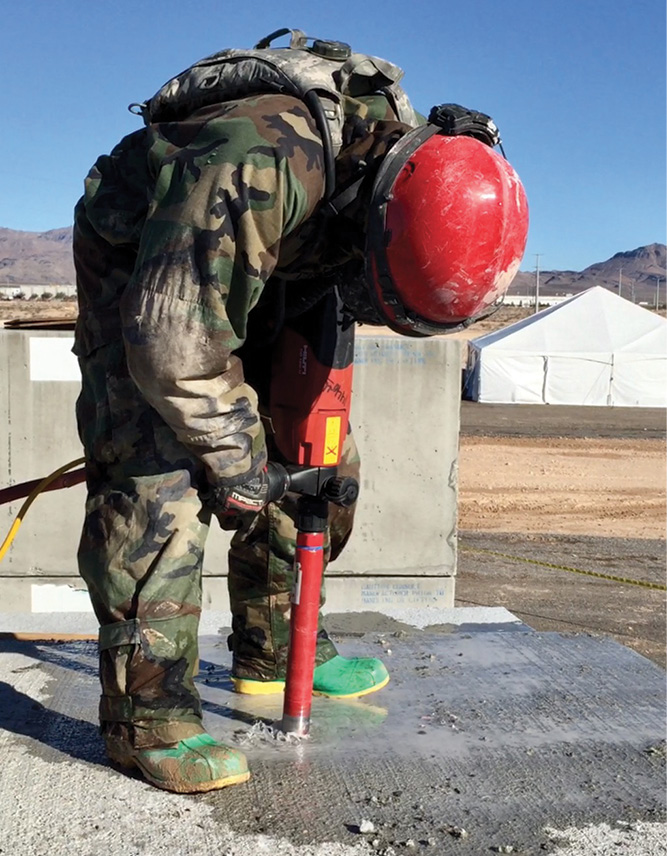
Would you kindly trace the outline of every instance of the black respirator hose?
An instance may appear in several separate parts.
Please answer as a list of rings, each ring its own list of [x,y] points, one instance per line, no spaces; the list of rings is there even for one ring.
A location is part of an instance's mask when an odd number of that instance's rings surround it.
[[[319,132],[322,138],[325,174],[325,200],[330,199],[334,192],[336,180],[335,173],[335,157],[329,124],[320,99],[315,90],[309,90],[304,97],[304,101],[314,118]]]

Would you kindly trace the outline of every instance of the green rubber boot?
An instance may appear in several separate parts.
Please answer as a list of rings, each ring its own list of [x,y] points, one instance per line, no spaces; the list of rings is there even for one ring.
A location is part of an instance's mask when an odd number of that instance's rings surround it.
[[[389,682],[389,674],[381,660],[374,658],[347,658],[337,655],[314,669],[313,695],[341,698],[360,697],[379,690]],[[232,677],[232,682],[236,692],[245,694],[258,695],[272,694],[284,691],[285,680],[263,681]]]
[[[107,751],[111,760],[126,768],[136,767],[147,781],[159,788],[178,793],[200,793],[247,781],[250,775],[245,756],[240,752],[217,741],[206,732],[181,740],[175,747],[141,750],[120,750],[107,742]]]
[[[388,671],[382,661],[376,658],[347,658],[337,655],[314,669],[313,694],[322,696],[342,698],[358,697],[363,696],[381,689],[388,683],[389,679]]]

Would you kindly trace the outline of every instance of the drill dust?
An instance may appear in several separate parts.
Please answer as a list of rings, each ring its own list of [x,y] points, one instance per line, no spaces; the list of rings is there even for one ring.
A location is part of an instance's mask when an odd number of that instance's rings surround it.
[[[258,720],[247,730],[240,731],[236,733],[236,737],[237,743],[241,746],[248,747],[257,746],[258,744],[271,745],[299,745],[309,739],[309,735],[298,735],[292,732],[285,732],[280,729],[280,723],[271,724]]]

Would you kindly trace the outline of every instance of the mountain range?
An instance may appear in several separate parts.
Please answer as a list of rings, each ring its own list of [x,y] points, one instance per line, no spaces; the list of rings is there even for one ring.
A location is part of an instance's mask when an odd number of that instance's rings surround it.
[[[654,243],[636,249],[617,253],[608,260],[596,263],[580,271],[543,270],[539,274],[540,294],[544,296],[577,293],[595,285],[600,285],[614,291],[619,292],[619,281],[622,295],[640,302],[652,303],[655,299],[657,279],[660,278],[661,296],[665,291],[666,245]],[[0,228],[0,285],[33,284],[57,285],[74,283],[74,270],[72,260],[72,229],[68,227],[39,233]],[[519,295],[535,295],[536,271],[519,271],[508,292]]]
[[[660,301],[664,302],[665,288],[666,248],[664,244],[655,243],[635,249],[617,253],[608,260],[596,263],[580,271],[543,270],[539,272],[539,287],[541,295],[561,295],[578,293],[595,285],[607,288],[637,302],[647,302],[653,304],[659,279],[660,283]],[[519,271],[511,285],[508,294],[525,295],[535,295],[536,272]]]
[[[57,284],[74,284],[75,278],[72,256],[72,228],[66,227],[39,233],[0,228],[0,285]]]

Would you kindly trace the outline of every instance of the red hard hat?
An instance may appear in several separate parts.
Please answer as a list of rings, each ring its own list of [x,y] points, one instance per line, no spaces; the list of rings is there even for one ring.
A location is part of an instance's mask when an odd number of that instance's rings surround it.
[[[528,226],[528,204],[520,179],[507,161],[487,145],[469,136],[445,136],[430,124],[410,131],[389,151],[375,180],[369,214],[367,254],[367,282],[375,308],[387,326],[406,335],[432,335],[469,323],[489,313],[501,299],[516,274],[525,249]]]

